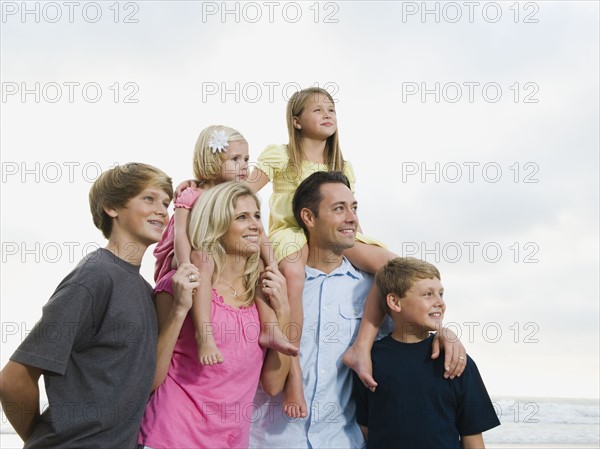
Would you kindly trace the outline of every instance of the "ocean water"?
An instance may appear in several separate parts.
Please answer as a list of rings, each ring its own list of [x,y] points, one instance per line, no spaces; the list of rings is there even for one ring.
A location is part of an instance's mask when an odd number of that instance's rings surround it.
[[[600,447],[600,399],[520,398],[492,398],[497,413],[502,425],[483,434],[487,447],[500,447],[504,448],[517,447],[525,448],[530,447],[542,448],[546,447],[561,448],[583,447],[594,448]],[[7,449],[22,447],[22,442],[7,422],[6,418],[2,413],[2,419],[0,425],[0,448]]]
[[[530,398],[492,398],[497,413],[502,425],[483,434],[486,443],[493,443],[528,445],[571,445],[589,445],[593,447],[600,447],[600,400],[594,399]]]

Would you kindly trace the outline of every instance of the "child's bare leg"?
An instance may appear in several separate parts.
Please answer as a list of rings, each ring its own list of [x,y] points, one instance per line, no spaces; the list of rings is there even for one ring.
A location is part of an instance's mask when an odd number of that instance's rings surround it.
[[[256,303],[261,325],[261,334],[259,339],[259,343],[262,347],[274,349],[286,355],[297,356],[299,352],[298,346],[289,342],[288,338],[284,336],[279,325],[276,311],[276,305],[267,303],[260,295]],[[261,270],[267,266],[277,270],[277,266],[273,250],[272,245],[265,236],[263,231],[262,235],[261,254]],[[284,306],[289,307],[289,303]]]
[[[377,287],[373,285],[366,299],[363,315],[356,340],[350,348],[344,353],[342,360],[344,364],[355,371],[365,386],[374,392],[377,384],[372,375],[371,349],[385,315],[380,303]],[[359,242],[352,248],[344,251],[344,255],[356,266],[364,271],[374,273],[392,258],[398,256],[380,247]]]
[[[274,349],[286,355],[297,356],[299,352],[298,346],[291,343],[283,334],[279,326],[277,315],[271,306],[261,297],[259,297],[256,302],[261,325],[261,332],[259,340],[259,343],[262,347]]]
[[[356,241],[354,247],[344,250],[343,254],[356,268],[369,273],[374,274],[391,259],[398,257],[397,255],[380,246],[368,244],[358,241]]]
[[[290,331],[288,336],[292,344],[299,346],[302,332],[303,319],[302,295],[304,284],[304,279],[305,275],[304,270],[308,256],[308,247],[305,245],[300,252],[291,255],[281,261],[279,265],[280,270],[286,279],[288,290],[288,298],[290,305]],[[291,361],[290,371],[287,378],[284,389],[284,411],[290,418],[305,418],[308,414],[307,406],[304,397],[302,381],[302,373],[299,358],[293,358]]]
[[[211,365],[223,362],[223,358],[217,346],[215,341],[211,324],[212,290],[212,277],[214,270],[214,261],[202,251],[192,251],[190,258],[191,262],[199,269],[200,277],[200,286],[194,294],[191,312],[195,330],[195,337],[197,348],[198,360],[201,365]]]

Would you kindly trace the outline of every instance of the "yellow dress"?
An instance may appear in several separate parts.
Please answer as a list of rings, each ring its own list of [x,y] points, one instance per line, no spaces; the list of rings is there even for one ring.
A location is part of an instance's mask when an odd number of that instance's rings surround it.
[[[295,219],[292,210],[292,199],[297,188],[302,181],[312,174],[319,171],[328,171],[327,164],[318,163],[307,161],[302,161],[300,178],[296,178],[286,170],[289,159],[287,145],[269,145],[260,155],[257,162],[257,168],[266,174],[273,187],[273,193],[269,201],[270,211],[268,237],[273,246],[274,254],[278,262],[287,257],[299,252],[307,242],[304,232]],[[348,178],[352,190],[354,193],[355,175],[352,166],[349,162],[345,160],[344,173]],[[358,233],[356,240],[369,244],[382,245],[378,242]]]

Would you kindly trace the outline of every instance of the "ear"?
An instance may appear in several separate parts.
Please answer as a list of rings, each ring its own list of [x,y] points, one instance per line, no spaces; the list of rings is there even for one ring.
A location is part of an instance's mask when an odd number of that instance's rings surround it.
[[[310,209],[306,208],[302,208],[300,212],[300,216],[307,228],[313,228],[315,225],[315,217],[313,213]]]
[[[108,206],[103,206],[103,209],[106,214],[110,217],[112,218],[116,218],[118,215],[118,213],[116,209]]]
[[[292,119],[293,124],[294,128],[298,129],[299,130],[301,129],[301,125],[300,124],[297,116],[293,116]]]
[[[386,302],[390,310],[396,312],[400,312],[401,310],[401,305],[400,298],[398,298],[396,294],[392,293],[389,293],[386,297]]]

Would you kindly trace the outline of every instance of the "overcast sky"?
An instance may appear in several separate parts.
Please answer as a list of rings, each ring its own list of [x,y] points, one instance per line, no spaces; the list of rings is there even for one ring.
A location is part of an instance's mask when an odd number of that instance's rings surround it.
[[[199,131],[210,124],[225,124],[240,130],[249,141],[252,161],[268,143],[286,143],[285,103],[294,90],[315,85],[327,88],[337,101],[339,132],[344,157],[355,165],[360,220],[365,233],[386,242],[395,253],[424,258],[440,267],[448,306],[446,322],[455,329],[478,364],[491,395],[599,397],[598,185],[599,147],[599,11],[597,2],[383,2],[229,2],[27,3],[3,1],[1,30],[2,272],[1,285],[2,366],[41,314],[41,309],[57,285],[83,255],[105,243],[91,221],[86,194],[99,172],[122,162],[141,161],[161,167],[177,182],[192,177],[191,155]],[[154,262],[149,251],[142,272],[151,282]],[[261,191],[265,224],[270,190]]]

